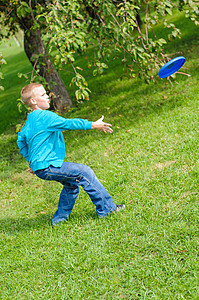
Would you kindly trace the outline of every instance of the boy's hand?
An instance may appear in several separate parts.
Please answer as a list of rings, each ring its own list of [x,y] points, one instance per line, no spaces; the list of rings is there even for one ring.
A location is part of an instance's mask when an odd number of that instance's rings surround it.
[[[29,169],[28,167],[27,172],[31,172],[29,173],[34,174],[33,170],[30,168]]]
[[[96,129],[104,132],[105,133],[110,132],[108,133],[112,133],[113,132],[112,128],[110,128],[112,125],[108,123],[105,123],[103,122],[104,116],[103,116],[95,122],[92,123],[92,129]]]

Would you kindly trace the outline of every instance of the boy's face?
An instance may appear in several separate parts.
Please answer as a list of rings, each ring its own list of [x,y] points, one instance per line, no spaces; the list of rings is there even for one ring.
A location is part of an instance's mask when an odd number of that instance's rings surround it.
[[[46,92],[43,86],[41,86],[39,87],[34,89],[33,93],[34,95],[34,97],[32,97],[32,103],[34,107],[34,109],[40,109],[45,110],[49,108],[50,106],[50,102],[49,97]]]

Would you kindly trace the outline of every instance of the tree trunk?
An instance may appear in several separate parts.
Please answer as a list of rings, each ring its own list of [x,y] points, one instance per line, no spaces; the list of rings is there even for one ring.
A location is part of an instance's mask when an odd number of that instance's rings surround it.
[[[39,30],[35,30],[34,32],[26,31],[24,33],[24,49],[26,54],[34,69],[39,65],[39,75],[45,78],[50,87],[53,94],[53,104],[54,108],[60,111],[64,111],[68,107],[72,106],[72,102],[62,80],[59,75],[50,59],[47,56],[43,42],[41,38],[41,34]]]

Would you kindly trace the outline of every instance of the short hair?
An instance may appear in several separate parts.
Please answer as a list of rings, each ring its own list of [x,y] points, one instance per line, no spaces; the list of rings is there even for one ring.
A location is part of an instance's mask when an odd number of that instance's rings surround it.
[[[28,106],[30,106],[30,100],[33,96],[34,98],[34,89],[37,88],[38,88],[43,85],[39,83],[32,83],[27,85],[22,89],[21,93],[22,101]]]

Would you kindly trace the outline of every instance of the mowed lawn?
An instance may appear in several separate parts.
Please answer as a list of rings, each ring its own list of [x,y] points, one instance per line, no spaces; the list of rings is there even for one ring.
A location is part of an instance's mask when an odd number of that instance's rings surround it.
[[[90,101],[77,104],[63,116],[71,118],[80,117],[95,121],[102,115],[113,125],[114,134],[107,134],[91,131],[64,131],[66,146],[66,160],[89,165],[110,193],[117,204],[126,203],[126,210],[102,219],[97,218],[94,205],[82,189],[69,220],[60,226],[52,228],[51,219],[57,207],[61,185],[53,182],[45,182],[27,172],[28,165],[19,153],[16,143],[17,135],[14,127],[23,120],[23,115],[17,111],[16,100],[20,95],[21,88],[26,84],[25,79],[17,79],[17,73],[30,72],[31,68],[22,50],[12,40],[12,48],[2,44],[0,51],[7,54],[8,65],[3,66],[5,91],[0,94],[1,117],[0,122],[0,193],[1,197],[0,224],[1,245],[0,250],[0,280],[1,284],[0,299],[154,299],[199,299],[199,269],[198,258],[199,238],[198,234],[199,164],[198,156],[199,94],[199,39],[198,28],[188,20],[180,16],[178,22],[182,31],[182,39],[171,43],[167,46],[171,54],[177,53],[186,57],[186,62],[182,71],[191,75],[190,77],[177,74],[173,86],[165,79],[159,79],[156,83],[146,84],[141,80],[118,79],[118,75],[122,70],[122,66],[113,61],[102,77],[91,77],[88,70],[86,75],[92,92]],[[67,85],[70,83],[65,69],[61,74]],[[74,93],[73,87],[68,87],[72,98]],[[80,56],[79,63],[85,64]]]

